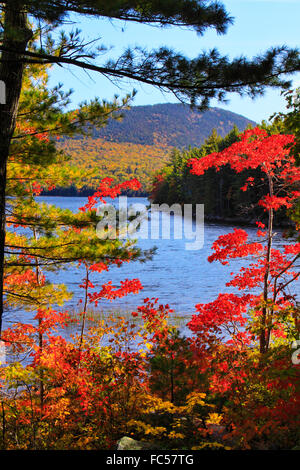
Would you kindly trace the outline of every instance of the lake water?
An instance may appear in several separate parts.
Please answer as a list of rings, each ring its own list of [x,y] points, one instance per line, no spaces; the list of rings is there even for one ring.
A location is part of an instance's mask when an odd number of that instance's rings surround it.
[[[186,242],[191,240],[175,239],[142,240],[138,240],[138,245],[143,249],[149,249],[155,245],[158,249],[152,260],[143,264],[139,262],[124,263],[120,269],[114,266],[110,268],[109,272],[94,275],[92,281],[97,287],[111,280],[113,285],[119,286],[121,280],[139,278],[143,286],[143,290],[137,295],[131,294],[122,299],[117,299],[112,302],[102,301],[95,310],[127,313],[136,310],[137,306],[142,305],[144,297],[158,298],[160,303],[169,305],[174,311],[174,319],[179,317],[186,321],[195,311],[195,304],[208,302],[214,300],[219,292],[236,292],[236,290],[226,288],[225,283],[231,279],[230,273],[245,264],[245,260],[235,260],[228,266],[223,266],[217,262],[210,264],[206,258],[212,253],[211,246],[213,242],[219,235],[227,233],[232,230],[232,227],[205,223],[204,230],[204,245],[202,249],[195,251],[189,251],[185,249]],[[84,270],[75,265],[50,276],[50,280],[56,283],[65,283],[74,294],[66,309],[79,310],[78,301],[82,294],[82,289],[78,288],[84,276]],[[56,197],[39,197],[38,200],[76,211],[86,203],[86,198]],[[150,204],[146,198],[128,198],[128,202],[135,203]],[[285,243],[280,234],[275,237],[274,246],[279,247]],[[247,230],[251,239],[255,238],[256,228],[248,228]],[[293,293],[300,293],[299,282],[291,288]]]

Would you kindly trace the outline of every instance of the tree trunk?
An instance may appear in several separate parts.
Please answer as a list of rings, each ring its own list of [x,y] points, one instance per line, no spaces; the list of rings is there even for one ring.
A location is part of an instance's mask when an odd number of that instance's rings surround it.
[[[3,42],[6,52],[2,52],[0,66],[0,80],[5,84],[6,92],[6,99],[5,104],[0,104],[0,218],[1,216],[0,225],[0,335],[1,335],[3,312],[3,296],[4,262],[5,230],[5,204],[6,182],[7,162],[11,140],[15,129],[18,107],[22,84],[24,65],[21,60],[22,54],[26,49],[28,42],[32,37],[32,33],[27,24],[27,13],[23,10],[21,2],[17,1],[13,3],[11,2],[6,6],[4,22],[4,33]]]
[[[262,311],[261,329],[260,340],[260,353],[263,354],[268,351],[269,345],[269,341],[270,335],[268,331],[269,327],[268,323],[269,319],[268,317],[269,311],[268,303],[269,287],[270,263],[271,259],[271,255],[273,236],[273,220],[274,214],[272,208],[269,209],[268,230],[268,241],[266,257],[266,265],[264,277],[264,290],[263,295],[264,305]],[[273,194],[273,183],[272,179],[270,175],[268,175],[269,185],[269,194],[272,198]]]

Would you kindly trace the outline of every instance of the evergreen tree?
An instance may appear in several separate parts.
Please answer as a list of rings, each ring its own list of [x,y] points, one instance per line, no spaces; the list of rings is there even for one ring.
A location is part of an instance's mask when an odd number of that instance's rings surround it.
[[[67,156],[57,148],[56,141],[45,133],[38,133],[38,127],[42,124],[60,132],[85,132],[86,126],[79,125],[86,122],[86,110],[84,105],[75,113],[63,113],[63,109],[68,102],[69,94],[65,95],[59,88],[48,89],[48,72],[31,65],[25,72],[16,125],[15,135],[11,145],[8,161],[6,194],[8,198],[6,210],[6,223],[9,228],[6,232],[4,274],[4,305],[6,309],[13,307],[31,311],[48,309],[52,305],[61,305],[73,294],[68,292],[65,285],[51,284],[47,278],[47,272],[55,272],[71,264],[84,263],[88,270],[91,265],[94,271],[108,270],[109,266],[113,264],[121,265],[125,261],[140,259],[142,254],[133,244],[118,240],[102,240],[97,237],[96,226],[100,219],[93,210],[86,210],[76,213],[47,204],[37,202],[36,197],[44,190],[50,190],[57,185],[63,186],[71,182],[79,189],[83,186],[87,177],[93,177],[100,185],[101,175],[96,175],[94,170],[79,169],[70,165]],[[104,120],[123,105],[116,102],[107,107],[106,117],[102,105],[95,103],[87,108],[102,108],[100,112]],[[127,183],[123,183],[125,189]]]

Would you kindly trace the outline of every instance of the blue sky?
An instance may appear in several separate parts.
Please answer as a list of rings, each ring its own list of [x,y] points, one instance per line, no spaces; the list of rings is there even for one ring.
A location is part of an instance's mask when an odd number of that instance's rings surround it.
[[[209,30],[201,37],[194,32],[176,28],[160,28],[117,21],[99,20],[87,18],[80,22],[77,26],[82,30],[82,34],[86,40],[101,37],[100,43],[114,47],[102,60],[105,62],[109,56],[117,57],[127,46],[141,45],[149,49],[165,45],[183,53],[189,57],[196,57],[201,51],[216,47],[223,54],[233,58],[237,56],[244,55],[251,57],[263,52],[270,47],[283,44],[293,47],[299,47],[299,40],[300,0],[223,0],[227,10],[234,19],[234,24],[230,26],[226,35],[218,36],[214,30]],[[170,102],[177,102],[172,94],[164,94],[150,86],[140,85],[136,83],[123,83],[119,89],[108,80],[95,73],[87,74],[83,71],[73,67],[62,69],[56,66],[51,73],[51,86],[61,81],[67,89],[72,88],[74,92],[72,96],[72,108],[82,101],[91,99],[96,96],[110,100],[116,93],[121,97],[136,87],[138,92],[133,104],[140,105]],[[259,122],[263,119],[268,119],[272,113],[285,110],[285,101],[278,90],[271,90],[266,92],[264,96],[252,100],[246,97],[241,98],[236,95],[228,95],[228,104],[212,101],[211,105],[221,107],[245,116]],[[300,86],[300,73],[293,77],[293,87]]]

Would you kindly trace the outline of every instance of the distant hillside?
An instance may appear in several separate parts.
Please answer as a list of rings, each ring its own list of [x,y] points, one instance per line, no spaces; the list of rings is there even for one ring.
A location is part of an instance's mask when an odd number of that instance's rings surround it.
[[[98,130],[95,129],[93,135],[96,137],[115,142],[128,142],[145,145],[160,145],[180,147],[197,146],[202,145],[204,141],[211,133],[214,127],[221,136],[225,136],[232,128],[235,124],[242,132],[249,123],[254,125],[254,122],[242,116],[220,108],[213,108],[201,113],[196,110],[191,110],[189,106],[181,104],[156,104],[158,105],[135,106],[124,113],[124,119],[121,121],[111,121],[105,128]]]
[[[77,139],[66,139],[61,146],[66,153],[72,156],[72,163],[88,170],[97,168],[97,173],[98,179],[89,181],[88,187],[95,189],[99,183],[99,179],[108,176],[114,178],[116,182],[121,182],[131,178],[137,178],[143,186],[143,191],[147,191],[147,187],[151,179],[152,174],[163,166],[169,158],[169,154],[172,148],[164,146],[135,144],[130,142],[113,142],[98,138],[84,137]]]
[[[114,178],[118,182],[135,177],[139,179],[146,191],[152,174],[164,166],[173,147],[200,147],[215,127],[220,136],[225,136],[235,124],[241,131],[249,124],[255,124],[254,122],[240,115],[218,108],[213,108],[203,113],[191,110],[188,106],[180,104],[158,104],[154,105],[133,107],[124,113],[124,118],[121,122],[111,120],[107,126],[101,129],[94,129],[92,137],[80,136],[62,139],[59,146],[72,157],[72,163],[87,169],[96,168],[98,178],[109,176]],[[87,189],[98,187],[97,179],[87,180]]]

